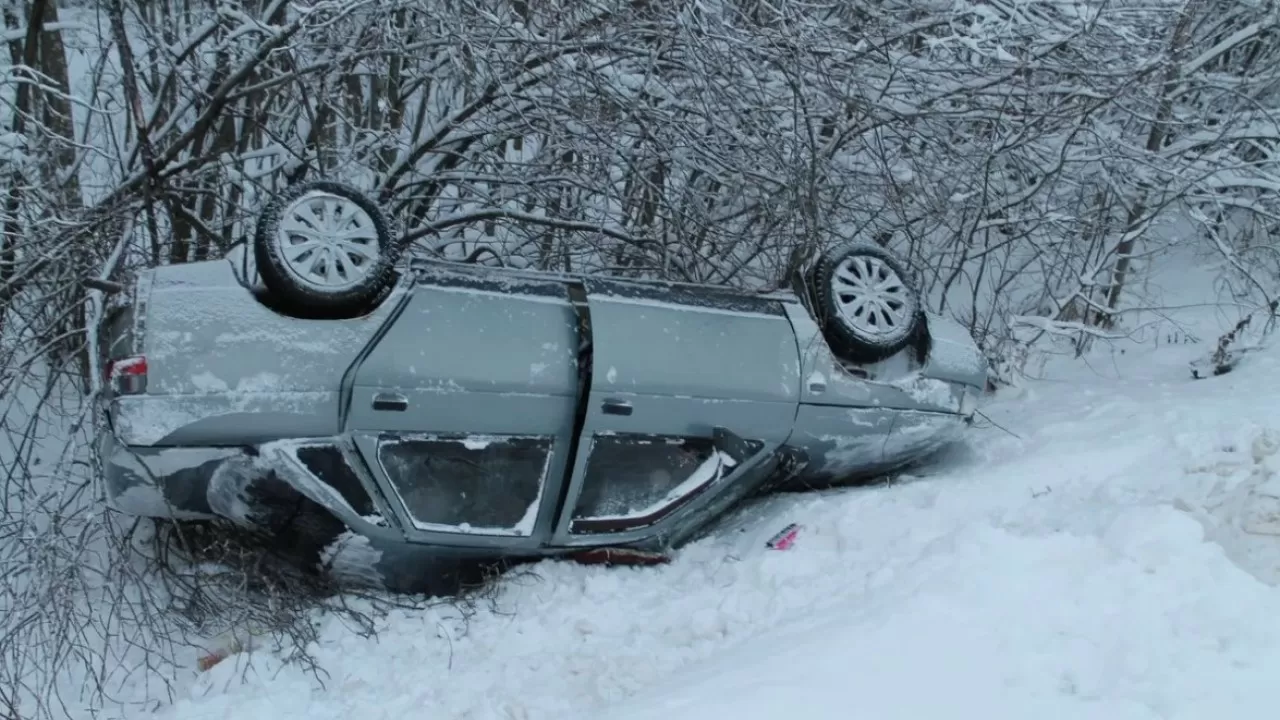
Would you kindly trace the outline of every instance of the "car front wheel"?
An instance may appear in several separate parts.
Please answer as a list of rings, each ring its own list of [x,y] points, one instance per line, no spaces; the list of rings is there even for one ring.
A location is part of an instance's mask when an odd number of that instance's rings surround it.
[[[815,293],[827,340],[833,351],[846,361],[857,363],[875,363],[896,354],[912,342],[921,328],[921,304],[906,263],[893,253],[877,245],[854,243],[832,248],[821,256],[814,269]]]

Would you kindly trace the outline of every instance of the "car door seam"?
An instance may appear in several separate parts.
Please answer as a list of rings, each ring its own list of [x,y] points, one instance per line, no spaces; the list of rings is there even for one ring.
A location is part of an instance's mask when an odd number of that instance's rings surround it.
[[[558,532],[566,509],[568,497],[572,483],[589,413],[594,370],[594,339],[588,293],[583,282],[566,282],[570,303],[574,310],[577,322],[579,348],[577,357],[578,363],[578,389],[573,424],[570,436],[550,530],[546,541],[551,542]]]
[[[890,440],[896,431],[896,425],[902,414],[894,411],[891,415],[890,425],[888,431],[884,434],[880,450],[881,454],[878,462],[882,463],[887,462],[887,457],[886,450]]]
[[[403,296],[382,324],[375,331],[373,335],[352,361],[341,378],[339,389],[339,406],[338,429],[339,434],[345,433],[348,419],[353,402],[354,387],[356,376],[360,367],[398,321],[413,298],[413,290],[416,285],[416,274],[411,275]]]

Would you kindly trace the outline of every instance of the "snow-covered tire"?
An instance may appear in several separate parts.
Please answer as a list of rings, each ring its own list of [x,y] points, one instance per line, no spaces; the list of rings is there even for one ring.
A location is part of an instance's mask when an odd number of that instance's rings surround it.
[[[913,284],[907,265],[893,253],[877,245],[852,243],[828,250],[820,257],[813,270],[814,293],[825,336],[833,351],[844,360],[856,363],[875,363],[894,355],[913,342],[922,327],[919,295]]]
[[[254,239],[254,252],[258,273],[270,294],[286,312],[306,317],[344,316],[366,311],[380,301],[394,281],[399,249],[391,222],[372,200],[351,186],[328,181],[315,181],[292,186],[273,200],[259,218]]]

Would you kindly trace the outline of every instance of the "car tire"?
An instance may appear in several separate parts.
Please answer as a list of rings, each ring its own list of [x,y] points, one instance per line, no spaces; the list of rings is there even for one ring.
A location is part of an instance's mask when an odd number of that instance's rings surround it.
[[[304,317],[339,317],[363,314],[384,298],[395,280],[399,248],[390,220],[370,198],[349,185],[327,181],[315,181],[292,186],[273,200],[258,219],[253,245],[258,273],[276,305],[288,313]]]
[[[818,260],[813,269],[814,296],[826,339],[835,354],[846,361],[856,363],[875,363],[894,355],[912,343],[923,328],[920,299],[907,264],[895,254],[877,245],[858,243],[851,243],[828,250]]]

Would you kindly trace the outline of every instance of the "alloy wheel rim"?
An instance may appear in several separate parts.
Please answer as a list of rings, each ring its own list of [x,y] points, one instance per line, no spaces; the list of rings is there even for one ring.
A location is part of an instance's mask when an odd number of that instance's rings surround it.
[[[909,324],[912,306],[907,285],[895,270],[879,258],[867,255],[856,255],[846,258],[837,265],[831,277],[832,289],[838,311],[844,321],[860,333],[873,338],[882,338],[898,334]]]
[[[291,203],[286,209],[277,232],[277,241],[286,269],[300,282],[316,290],[335,292],[350,289],[365,280],[376,265],[381,253],[376,225],[370,214],[352,200],[329,193],[311,192]]]

